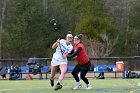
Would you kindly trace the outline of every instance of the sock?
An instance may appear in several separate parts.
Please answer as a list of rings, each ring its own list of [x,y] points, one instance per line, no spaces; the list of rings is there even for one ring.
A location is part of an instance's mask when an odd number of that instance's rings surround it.
[[[86,85],[88,86],[86,87],[90,87],[90,83]]]
[[[76,82],[77,86],[78,85],[82,84],[80,82]]]
[[[61,81],[60,83],[59,79],[57,85],[61,85]]]

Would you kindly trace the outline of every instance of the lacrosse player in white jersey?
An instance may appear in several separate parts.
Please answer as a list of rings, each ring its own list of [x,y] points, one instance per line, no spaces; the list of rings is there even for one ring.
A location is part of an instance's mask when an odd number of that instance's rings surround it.
[[[59,67],[61,73],[60,74],[59,79],[58,77],[58,81],[54,89],[55,90],[61,89],[62,87],[62,81],[64,78],[65,74],[67,70],[67,64],[68,60],[67,59],[67,55],[72,51],[73,47],[71,44],[73,38],[72,34],[67,34],[66,37],[66,39],[57,39],[57,40],[52,46],[53,49],[56,49],[55,53],[53,55],[51,63],[51,70],[50,79],[50,83],[53,88],[54,84],[54,78],[55,74]]]

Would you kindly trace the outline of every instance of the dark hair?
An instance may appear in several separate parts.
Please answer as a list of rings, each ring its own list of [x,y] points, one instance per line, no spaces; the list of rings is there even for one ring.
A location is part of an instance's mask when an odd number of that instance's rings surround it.
[[[81,40],[83,35],[82,34],[78,34],[80,35],[77,35],[78,39],[80,39]]]

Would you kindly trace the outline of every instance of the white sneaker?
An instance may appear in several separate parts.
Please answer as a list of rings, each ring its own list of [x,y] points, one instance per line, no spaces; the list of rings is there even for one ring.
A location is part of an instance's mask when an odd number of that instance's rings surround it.
[[[77,85],[73,88],[74,90],[82,88],[82,85],[80,84],[75,84]]]
[[[93,88],[89,85],[88,84],[86,89],[88,90]]]

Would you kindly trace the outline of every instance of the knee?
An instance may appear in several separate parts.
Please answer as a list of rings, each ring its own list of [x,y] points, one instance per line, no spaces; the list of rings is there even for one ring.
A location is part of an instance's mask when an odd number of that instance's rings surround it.
[[[66,72],[61,73],[64,74],[66,74]]]
[[[67,72],[65,71],[60,71],[60,74],[65,74]]]
[[[73,71],[72,70],[72,75],[75,76],[77,74]]]
[[[84,78],[85,80],[85,76],[81,76],[82,81]]]

